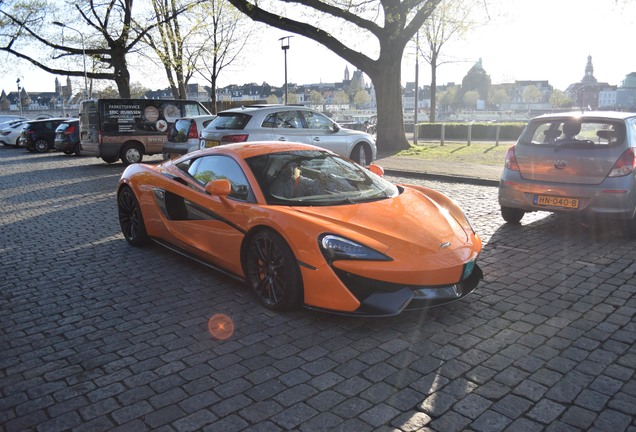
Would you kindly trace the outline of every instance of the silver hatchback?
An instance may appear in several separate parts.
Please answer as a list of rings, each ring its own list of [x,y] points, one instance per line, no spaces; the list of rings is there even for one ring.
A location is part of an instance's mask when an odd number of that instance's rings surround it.
[[[364,132],[343,128],[323,114],[308,107],[285,105],[252,105],[245,107],[227,110],[219,113],[216,119],[211,122],[203,131],[200,147],[203,149],[225,144],[249,141],[275,141],[311,144],[330,150],[365,166],[375,160],[377,152],[375,140],[372,136]]]
[[[508,151],[499,187],[499,202],[503,219],[507,222],[518,223],[526,212],[535,211],[563,212],[587,215],[615,217],[626,221],[629,234],[636,237],[636,113],[612,112],[577,112],[544,115],[532,119],[526,126],[517,142]]]

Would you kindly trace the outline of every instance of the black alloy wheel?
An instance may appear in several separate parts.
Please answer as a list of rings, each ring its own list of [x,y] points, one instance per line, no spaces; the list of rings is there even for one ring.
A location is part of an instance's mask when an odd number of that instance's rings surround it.
[[[34,144],[34,148],[36,152],[41,153],[47,152],[49,149],[49,144],[46,140],[42,139],[38,139]]]
[[[117,201],[118,205],[118,210],[120,225],[123,235],[129,243],[135,246],[141,246],[147,243],[149,239],[146,230],[139,203],[130,187],[124,186],[119,193]]]
[[[279,311],[291,310],[300,306],[303,300],[303,292],[301,275],[296,259],[292,251],[285,241],[277,234],[269,230],[264,230],[254,235],[250,243],[246,259],[246,274],[250,286],[256,293],[263,305],[270,310]]]

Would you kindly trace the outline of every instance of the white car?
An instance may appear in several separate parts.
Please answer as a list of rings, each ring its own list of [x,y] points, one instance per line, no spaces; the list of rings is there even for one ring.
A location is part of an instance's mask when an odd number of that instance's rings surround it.
[[[287,105],[253,105],[224,111],[203,130],[200,148],[208,148],[231,143],[250,141],[277,141],[310,144],[330,150],[359,164],[365,166],[376,159],[377,151],[375,139],[368,133],[343,128],[322,113],[307,107]]]
[[[22,130],[26,124],[26,119],[20,119],[18,120],[11,120],[0,124],[0,144],[7,146],[18,146],[18,141],[21,136]]]
[[[166,160],[186,154],[199,149],[199,144],[201,137],[201,133],[207,125],[215,119],[216,115],[197,115],[195,116],[185,117],[177,119],[174,124],[170,126],[167,132],[167,140],[163,148],[163,159]]]

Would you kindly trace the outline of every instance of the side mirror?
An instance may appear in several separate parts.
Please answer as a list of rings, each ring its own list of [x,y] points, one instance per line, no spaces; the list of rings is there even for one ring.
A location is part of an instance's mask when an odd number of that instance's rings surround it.
[[[334,133],[337,133],[340,129],[339,125],[335,123],[333,123],[331,129]]]
[[[207,193],[213,196],[227,197],[232,191],[232,187],[230,181],[226,179],[219,179],[208,182],[206,185],[205,189]]]
[[[379,176],[383,176],[384,174],[384,170],[381,166],[371,163],[373,164],[370,164],[368,169],[373,173]]]

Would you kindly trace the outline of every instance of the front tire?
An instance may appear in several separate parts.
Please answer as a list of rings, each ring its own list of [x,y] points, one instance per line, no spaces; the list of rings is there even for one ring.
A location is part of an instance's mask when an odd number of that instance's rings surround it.
[[[291,310],[301,306],[303,299],[303,288],[300,270],[293,252],[282,237],[270,230],[264,230],[255,234],[251,240],[247,252],[245,265],[247,278],[250,286],[256,293],[263,305],[270,310],[279,311]]]
[[[117,201],[118,205],[118,210],[120,225],[123,235],[130,244],[136,246],[141,246],[147,244],[149,240],[143,219],[139,203],[134,193],[130,187],[124,186],[119,193]]]
[[[523,217],[526,211],[519,209],[501,206],[501,212],[502,218],[508,223],[519,223]]]

